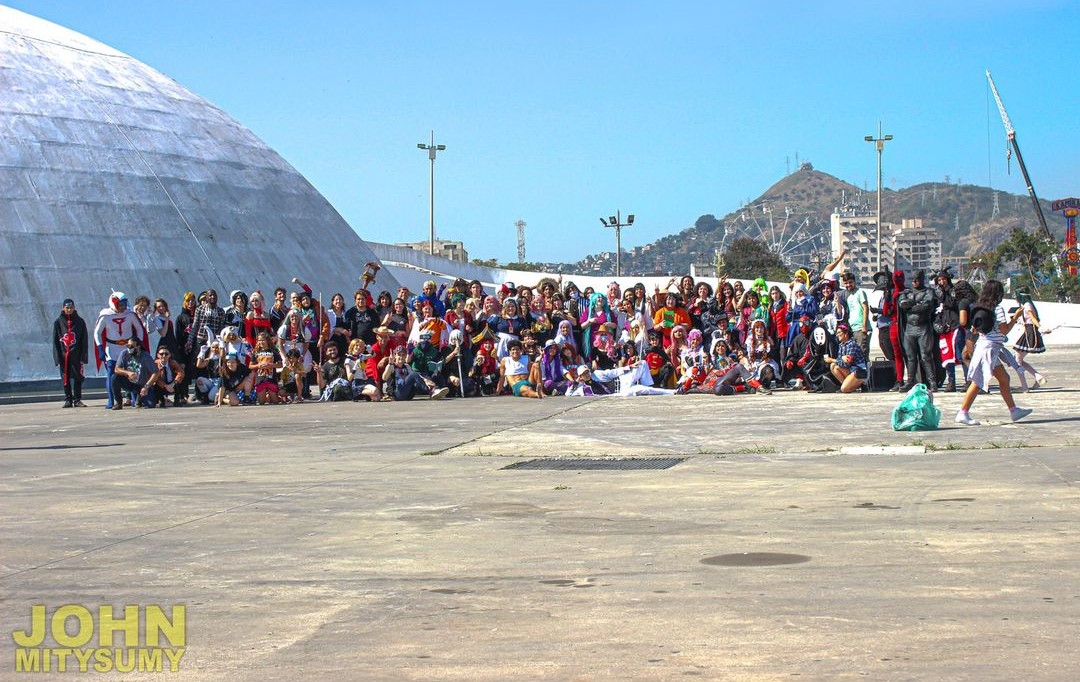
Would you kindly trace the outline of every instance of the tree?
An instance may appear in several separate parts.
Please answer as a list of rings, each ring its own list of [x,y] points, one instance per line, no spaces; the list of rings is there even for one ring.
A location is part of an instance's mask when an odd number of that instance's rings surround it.
[[[723,273],[731,277],[746,279],[761,277],[768,279],[784,281],[791,276],[780,255],[770,250],[764,242],[742,237],[733,241],[723,255]]]
[[[1048,243],[1041,235],[1027,232],[1020,228],[1014,228],[1005,242],[1001,244],[995,252],[995,260],[1000,264],[1013,264],[1017,268],[1016,283],[1012,289],[1031,292],[1035,296],[1040,296],[1040,285],[1044,287],[1053,286],[1052,281],[1057,279],[1056,267],[1052,258],[1058,246]]]
[[[519,271],[542,272],[547,270],[547,266],[543,263],[531,262],[513,262],[500,266],[506,269]]]
[[[707,214],[699,217],[695,223],[695,229],[702,233],[709,233],[723,227],[724,224],[722,220],[718,220],[713,214]]]

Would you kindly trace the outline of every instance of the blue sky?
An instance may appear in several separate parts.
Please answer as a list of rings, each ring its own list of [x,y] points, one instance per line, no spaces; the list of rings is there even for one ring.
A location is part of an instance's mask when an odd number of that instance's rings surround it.
[[[364,238],[379,241],[425,240],[428,233],[428,163],[426,154],[415,147],[433,131],[447,148],[436,160],[436,222],[438,237],[463,240],[472,257],[516,260],[516,220],[526,220],[527,259],[571,261],[614,246],[614,235],[597,220],[620,210],[638,216],[634,226],[622,232],[624,249],[688,227],[702,214],[725,215],[781,178],[797,158],[858,186],[876,187],[876,152],[862,137],[877,131],[878,120],[895,138],[884,151],[884,183],[890,188],[949,178],[1021,193],[1025,191],[1015,160],[1007,176],[1004,130],[982,73],[990,68],[1012,119],[1036,189],[1046,199],[1080,195],[1080,89],[1076,85],[1080,2],[1047,0],[960,2],[685,2],[300,2],[92,0],[3,1],[8,4],[90,36],[144,61],[224,109],[264,139],[312,182]]]

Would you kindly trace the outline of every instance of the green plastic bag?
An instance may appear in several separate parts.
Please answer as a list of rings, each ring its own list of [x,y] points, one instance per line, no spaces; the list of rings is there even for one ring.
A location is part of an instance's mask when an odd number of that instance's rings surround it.
[[[927,389],[925,385],[920,383],[915,385],[895,408],[892,413],[892,428],[896,431],[907,431],[934,430],[938,428],[942,412],[933,404],[933,395]]]

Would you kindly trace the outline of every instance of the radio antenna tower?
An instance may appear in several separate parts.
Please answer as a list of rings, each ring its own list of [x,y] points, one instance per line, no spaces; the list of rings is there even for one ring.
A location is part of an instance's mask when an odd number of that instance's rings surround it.
[[[525,237],[525,232],[526,222],[522,220],[518,220],[515,224],[517,231],[517,259],[519,263],[524,263],[526,258]]]

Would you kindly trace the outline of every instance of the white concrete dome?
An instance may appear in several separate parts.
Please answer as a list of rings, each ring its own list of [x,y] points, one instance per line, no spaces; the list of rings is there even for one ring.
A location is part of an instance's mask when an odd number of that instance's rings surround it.
[[[167,299],[176,316],[183,292],[215,287],[226,306],[227,291],[261,289],[270,296],[274,286],[288,286],[293,275],[306,279],[328,302],[331,292],[342,292],[350,303],[365,263],[378,259],[323,196],[283,158],[225,112],[140,61],[75,32],[0,5],[0,348],[0,382],[54,377],[50,333],[63,299],[71,296],[90,328],[112,289]],[[374,288],[396,291],[397,282],[384,270]]]

